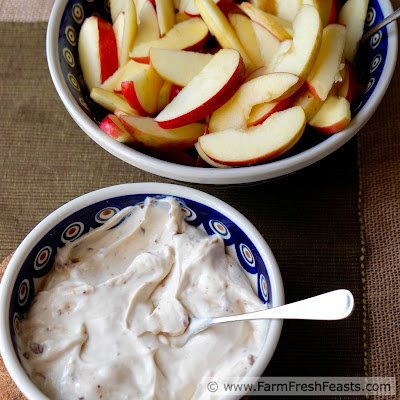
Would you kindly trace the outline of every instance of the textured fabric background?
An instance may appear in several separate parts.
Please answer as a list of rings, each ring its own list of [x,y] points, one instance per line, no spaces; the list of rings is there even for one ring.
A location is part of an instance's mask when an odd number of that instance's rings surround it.
[[[253,222],[270,245],[279,263],[284,281],[287,302],[339,287],[348,287],[356,296],[356,311],[348,320],[334,323],[287,321],[276,353],[266,373],[277,376],[396,376],[400,381],[399,235],[400,231],[399,156],[399,115],[400,79],[398,67],[388,93],[372,119],[356,138],[325,160],[287,178],[254,187],[224,188],[199,187],[234,206]],[[47,69],[45,53],[45,23],[18,24],[0,23],[0,98],[3,122],[0,132],[0,261],[12,252],[24,237],[38,222],[56,208],[77,196],[92,190],[117,183],[166,180],[131,167],[102,150],[79,129],[65,110],[53,86]],[[0,19],[4,21],[46,21],[52,1],[8,2],[1,0],[0,5]],[[4,368],[0,368],[0,399],[23,398],[10,380]]]

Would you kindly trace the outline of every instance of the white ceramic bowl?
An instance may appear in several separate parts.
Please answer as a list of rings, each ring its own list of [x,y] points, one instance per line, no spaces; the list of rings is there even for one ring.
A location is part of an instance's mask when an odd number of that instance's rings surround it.
[[[31,400],[42,400],[47,399],[31,381],[21,365],[16,352],[15,337],[18,333],[21,319],[28,309],[35,293],[35,284],[50,271],[58,248],[101,224],[120,209],[143,201],[146,196],[173,196],[181,202],[182,208],[187,214],[186,219],[189,224],[202,225],[209,235],[217,233],[224,237],[227,250],[231,255],[235,256],[246,273],[255,291],[268,307],[275,307],[284,304],[284,292],[280,272],[273,255],[267,244],[255,227],[240,213],[227,204],[210,195],[197,190],[177,185],[154,183],[134,183],[110,187],[89,193],[73,200],[56,210],[35,227],[18,248],[12,258],[3,277],[0,287],[0,351],[9,373],[22,392]],[[272,320],[267,331],[265,342],[255,362],[248,372],[247,377],[257,377],[262,375],[274,352],[280,336],[282,321]]]
[[[301,169],[318,161],[330,154],[347,142],[364,126],[375,111],[383,97],[391,80],[397,58],[397,27],[395,23],[375,34],[365,46],[366,51],[359,57],[356,68],[366,88],[365,94],[352,105],[354,118],[349,126],[341,132],[324,139],[321,134],[308,141],[306,134],[290,153],[284,158],[261,165],[226,169],[190,167],[167,162],[144,154],[114,140],[97,127],[105,111],[91,100],[82,78],[77,51],[77,38],[84,18],[95,13],[107,19],[107,1],[65,0],[56,0],[50,17],[47,33],[47,54],[50,73],[57,91],[68,112],[85,133],[107,151],[124,161],[134,166],[157,175],[180,181],[204,184],[236,184],[258,182],[283,176]],[[366,25],[367,30],[393,11],[390,0],[371,0]]]

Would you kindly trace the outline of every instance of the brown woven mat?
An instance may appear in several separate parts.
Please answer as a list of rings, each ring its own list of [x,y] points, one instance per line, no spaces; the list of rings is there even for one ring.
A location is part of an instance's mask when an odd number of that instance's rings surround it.
[[[358,195],[357,140],[354,139],[330,157],[287,178],[253,187],[223,188],[201,187],[206,191],[228,202],[252,221],[270,245],[279,263],[284,281],[287,303],[339,287],[346,287],[354,292],[357,309],[349,319],[335,323],[286,321],[279,346],[266,373],[277,376],[365,376],[364,365],[370,376],[397,376],[399,364],[399,339],[396,331],[400,323],[400,310],[395,301],[399,292],[398,271],[398,247],[399,227],[397,223],[399,206],[398,180],[391,180],[398,170],[399,139],[393,137],[398,126],[399,78],[377,113],[377,118],[361,132],[361,162],[363,169],[363,201],[359,204]],[[0,261],[12,252],[31,229],[50,212],[75,197],[95,189],[119,183],[166,180],[136,169],[108,154],[86,136],[67,114],[53,86],[46,66],[45,47],[45,24],[0,23],[0,98],[3,122],[0,139]],[[22,398],[9,382],[4,369],[0,373],[0,399]],[[358,205],[362,206],[367,259],[361,263],[362,250]],[[365,271],[368,317],[364,322],[362,265]],[[396,314],[387,313],[385,301],[398,308]],[[385,138],[384,146],[372,131],[379,127],[380,136]],[[382,173],[373,171],[377,164]]]

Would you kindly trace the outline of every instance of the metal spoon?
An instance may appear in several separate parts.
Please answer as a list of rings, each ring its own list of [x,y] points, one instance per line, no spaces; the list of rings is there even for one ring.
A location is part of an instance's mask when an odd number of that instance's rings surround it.
[[[375,33],[383,27],[400,17],[400,6],[399,8],[372,28],[361,37],[360,44],[362,44],[363,43]]]
[[[339,289],[310,298],[285,305],[273,308],[250,313],[225,317],[207,318],[197,318],[191,317],[187,330],[179,337],[180,345],[183,345],[195,335],[211,326],[216,324],[237,321],[271,319],[291,319],[314,320],[340,320],[349,316],[353,310],[354,304],[354,298],[350,291],[343,289]]]

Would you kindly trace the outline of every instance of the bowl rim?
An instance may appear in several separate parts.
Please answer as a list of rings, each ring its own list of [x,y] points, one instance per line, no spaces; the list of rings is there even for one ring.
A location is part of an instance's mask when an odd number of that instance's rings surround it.
[[[93,191],[78,197],[61,206],[46,217],[28,234],[18,247],[11,259],[2,279],[0,287],[0,350],[4,363],[12,378],[23,393],[30,399],[41,400],[48,399],[33,383],[25,372],[16,355],[12,343],[9,326],[9,310],[12,291],[22,264],[26,257],[43,236],[68,216],[91,205],[101,201],[122,196],[140,194],[160,194],[188,198],[217,210],[236,223],[251,240],[259,252],[268,267],[272,296],[272,306],[276,307],[284,304],[284,288],[279,268],[275,258],[270,248],[260,233],[246,217],[227,203],[211,195],[196,189],[174,184],[151,182],[143,183],[129,183],[112,186]],[[257,380],[262,374],[269,363],[274,353],[280,337],[283,320],[271,320],[266,338],[267,338],[258,357],[246,376],[247,380],[250,376]],[[235,398],[241,398],[240,394]]]
[[[280,177],[297,171],[318,161],[332,153],[352,138],[368,121],[376,110],[385,94],[393,75],[396,66],[398,46],[398,35],[397,24],[393,23],[387,26],[388,38],[388,48],[386,60],[379,82],[368,100],[346,129],[341,132],[329,137],[322,142],[300,153],[283,159],[260,165],[244,167],[217,169],[219,168],[204,168],[185,166],[162,160],[146,155],[111,138],[104,132],[80,109],[72,95],[63,77],[59,61],[58,50],[59,27],[64,10],[69,0],[56,0],[50,15],[46,38],[46,50],[49,69],[54,85],[64,105],[71,116],[82,130],[94,141],[111,154],[133,166],[162,177],[182,182],[217,185],[253,183]],[[389,0],[379,0],[379,4],[385,17],[393,11],[393,7]]]

